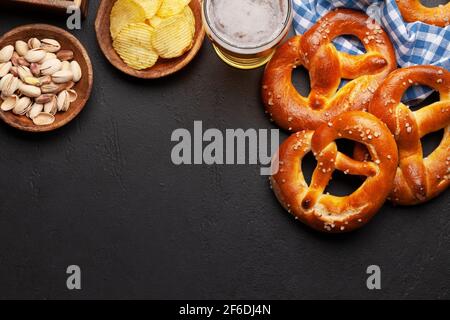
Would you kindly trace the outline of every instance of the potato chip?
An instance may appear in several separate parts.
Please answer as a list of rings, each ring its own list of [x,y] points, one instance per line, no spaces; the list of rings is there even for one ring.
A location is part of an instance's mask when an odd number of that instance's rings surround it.
[[[188,6],[186,6],[182,12],[188,19],[192,25],[193,33],[195,33],[195,18],[193,13],[190,7]],[[171,17],[166,18],[162,18],[157,15],[156,15],[149,19],[148,22],[151,26],[155,28],[158,27],[161,22],[165,20],[170,18]]]
[[[149,18],[149,23],[152,27],[156,28],[164,19],[156,15],[154,16],[150,19]]]
[[[195,35],[195,32],[196,22],[194,14],[189,6],[186,6],[183,12],[184,16],[185,15],[189,22],[191,27],[191,31],[193,36]]]
[[[133,0],[137,3],[144,9],[145,13],[145,17],[146,19],[150,19],[155,16],[162,4],[163,0]]]
[[[185,7],[190,3],[190,0],[163,0],[162,4],[157,13],[158,16],[164,18],[176,15],[182,12]]]
[[[154,35],[154,29],[150,26],[144,23],[133,23],[135,24],[130,24],[122,29],[117,36],[113,43],[113,46],[115,50],[125,63],[131,67],[138,70],[146,69],[151,67],[158,61],[158,55],[154,50],[152,46],[152,39]]]
[[[163,20],[155,30],[155,33],[152,39],[152,43],[154,48],[161,57],[167,59],[179,57],[192,48],[193,42],[193,36],[190,22],[184,14],[180,14]]]
[[[124,27],[131,23],[137,23],[145,21],[145,12],[141,6],[132,0],[117,0],[112,9],[110,17],[110,30],[112,38],[115,39],[123,27]]]

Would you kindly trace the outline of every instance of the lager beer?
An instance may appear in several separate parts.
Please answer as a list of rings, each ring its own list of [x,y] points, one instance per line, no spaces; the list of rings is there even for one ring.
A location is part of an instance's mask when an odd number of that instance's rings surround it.
[[[291,0],[203,0],[203,18],[206,31],[213,44],[215,50],[220,58],[231,66],[243,69],[252,69],[263,65],[268,62],[274,53],[276,47],[281,42],[288,32],[292,19],[292,7]]]

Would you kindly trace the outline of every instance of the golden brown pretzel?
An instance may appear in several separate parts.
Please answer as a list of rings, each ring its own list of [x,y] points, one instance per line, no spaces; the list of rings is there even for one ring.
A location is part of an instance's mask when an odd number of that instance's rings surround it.
[[[424,6],[419,0],[397,0],[398,7],[403,17],[406,22],[414,22],[419,21],[440,27],[444,27],[450,25],[450,2],[444,5],[440,5],[432,8]]]
[[[381,82],[390,72],[396,68],[396,61],[393,47],[386,33],[366,15],[357,11],[345,9],[339,9],[329,13],[307,32],[302,36],[298,36],[291,39],[277,50],[274,56],[267,66],[264,74],[262,95],[267,111],[275,122],[281,127],[289,131],[312,130],[345,111],[364,110]],[[342,35],[353,35],[359,38],[365,46],[367,53],[356,56],[340,52],[334,47],[332,40]],[[304,97],[299,94],[293,85],[291,80],[293,67],[302,66],[309,70],[311,85],[311,92],[309,97]],[[353,79],[337,92],[342,79]]]
[[[399,164],[393,190],[390,198],[394,203],[404,205],[412,205],[425,202],[435,197],[447,188],[450,182],[450,72],[442,68],[431,66],[417,66],[397,70],[388,77],[376,92],[369,108],[370,112],[385,122],[394,135],[398,145],[399,153]],[[414,112],[401,102],[402,97],[406,90],[417,83],[431,87],[440,92],[440,101]],[[426,135],[445,128],[444,136],[440,145],[434,152],[424,159],[420,139]]]
[[[306,224],[315,229],[325,232],[337,233],[350,231],[362,227],[371,219],[383,204],[392,188],[398,161],[396,144],[388,128],[374,116],[366,112],[355,111],[342,114],[327,124],[322,125],[315,131],[304,131],[295,133],[283,143],[274,161],[278,161],[279,170],[271,179],[273,189],[279,201],[289,212]],[[336,169],[348,174],[366,176],[367,178],[363,185],[352,194],[345,197],[339,197],[323,194],[326,187]],[[341,138],[348,139],[365,144],[370,151],[373,162],[361,162],[354,160],[339,152],[334,141]],[[318,164],[308,187],[301,169],[301,162],[304,156],[311,151],[315,154]]]

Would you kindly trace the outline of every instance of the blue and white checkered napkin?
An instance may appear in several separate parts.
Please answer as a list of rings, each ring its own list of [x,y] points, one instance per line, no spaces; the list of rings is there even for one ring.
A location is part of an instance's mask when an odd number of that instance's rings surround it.
[[[300,0],[293,0],[294,6],[294,28],[297,34],[303,34],[330,10],[343,7],[365,11],[371,17],[381,24],[390,36],[396,50],[397,61],[401,67],[426,64],[437,65],[450,70],[450,26],[442,28],[419,22],[411,23],[406,23],[402,17],[395,0]],[[339,37],[334,42],[338,50],[353,54],[361,54],[365,51],[361,43],[348,38]],[[405,100],[409,102],[420,102],[432,93],[427,87],[413,87],[406,93]]]

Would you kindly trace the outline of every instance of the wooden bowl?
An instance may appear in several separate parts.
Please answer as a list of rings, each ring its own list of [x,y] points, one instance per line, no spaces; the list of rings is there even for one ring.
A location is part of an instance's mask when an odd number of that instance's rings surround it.
[[[121,71],[127,74],[138,78],[147,79],[154,79],[163,77],[174,73],[186,66],[196,55],[202,46],[205,36],[205,31],[202,24],[202,9],[201,0],[191,0],[190,5],[196,20],[194,44],[190,51],[180,57],[172,59],[165,59],[159,58],[158,62],[153,67],[143,70],[136,70],[126,65],[117,53],[112,46],[112,40],[110,32],[110,14],[115,1],[113,0],[103,0],[99,7],[95,23],[96,34],[99,45],[104,54],[111,64]]]
[[[72,88],[77,92],[78,96],[77,100],[73,102],[67,112],[58,112],[55,116],[55,122],[46,126],[36,126],[30,119],[25,116],[19,116],[14,114],[10,111],[6,112],[0,110],[0,118],[8,124],[18,129],[31,132],[44,132],[54,130],[63,126],[75,118],[81,112],[89,98],[92,90],[93,82],[93,71],[90,59],[84,47],[73,35],[62,29],[50,25],[40,24],[35,24],[31,25],[27,25],[16,28],[3,35],[0,39],[0,49],[7,45],[14,45],[17,40],[22,40],[26,41],[30,38],[35,37],[40,39],[45,38],[49,38],[57,40],[61,45],[62,49],[72,50],[74,53],[74,58],[80,65],[82,72],[82,79]],[[0,103],[4,101],[0,97]]]

